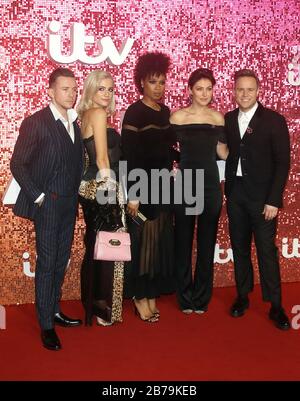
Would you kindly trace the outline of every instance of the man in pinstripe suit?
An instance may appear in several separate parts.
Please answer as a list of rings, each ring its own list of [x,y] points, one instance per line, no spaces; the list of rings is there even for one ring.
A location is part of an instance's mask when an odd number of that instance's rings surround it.
[[[79,326],[82,320],[69,318],[60,311],[59,302],[65,271],[70,255],[78,204],[77,199],[77,194],[82,172],[83,151],[80,130],[76,122],[77,114],[72,108],[75,102],[77,94],[77,85],[73,72],[64,68],[58,68],[52,72],[49,78],[49,85],[48,94],[51,99],[50,105],[27,118],[21,124],[20,131],[11,160],[11,170],[21,189],[13,212],[18,216],[33,220],[36,234],[36,247],[37,255],[35,281],[35,293],[37,313],[41,329],[42,344],[49,350],[61,350],[61,344],[54,328],[55,323],[65,327]]]

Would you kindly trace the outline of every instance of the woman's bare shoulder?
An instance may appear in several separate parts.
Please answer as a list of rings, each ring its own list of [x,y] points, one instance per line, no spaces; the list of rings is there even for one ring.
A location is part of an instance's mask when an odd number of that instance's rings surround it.
[[[102,108],[92,108],[88,110],[87,110],[84,115],[85,118],[93,120],[93,119],[101,117],[105,117],[105,119],[107,115],[105,110]]]
[[[214,109],[209,110],[211,111],[211,115],[213,119],[214,120],[216,125],[224,125],[224,115],[220,112]]]
[[[170,117],[170,122],[174,124],[180,124],[184,122],[188,113],[188,108],[183,108],[173,112]]]

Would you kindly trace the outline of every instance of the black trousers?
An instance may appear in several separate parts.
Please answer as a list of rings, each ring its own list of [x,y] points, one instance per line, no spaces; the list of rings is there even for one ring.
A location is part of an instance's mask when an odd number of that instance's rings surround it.
[[[70,256],[77,210],[77,195],[69,197],[61,197],[47,193],[43,203],[37,212],[34,223],[36,235],[36,246],[37,256],[35,278],[35,295],[38,318],[41,328],[45,330],[50,329],[54,327],[54,314],[60,312],[59,306],[59,302],[61,295],[61,288],[63,283],[65,272]]]
[[[246,296],[253,288],[254,281],[253,276],[253,268],[251,258],[251,253],[252,235],[254,238],[257,254],[262,293],[264,301],[269,301],[276,307],[281,306],[281,289],[280,270],[278,256],[278,252],[275,243],[275,239],[277,222],[276,219],[270,220],[265,220],[263,213],[264,202],[250,199],[244,187],[243,178],[236,178],[232,191],[227,200],[227,209],[229,221],[229,229],[234,261],[235,277],[238,295],[242,296]]]
[[[222,194],[220,188],[213,191],[206,191],[204,201],[204,210],[200,215],[194,216],[185,215],[185,208],[182,204],[175,207],[175,265],[177,296],[180,309],[206,309],[212,296],[213,282],[213,274],[214,254],[218,224],[222,203]],[[197,255],[194,278],[192,274],[192,252],[195,223],[197,223]]]

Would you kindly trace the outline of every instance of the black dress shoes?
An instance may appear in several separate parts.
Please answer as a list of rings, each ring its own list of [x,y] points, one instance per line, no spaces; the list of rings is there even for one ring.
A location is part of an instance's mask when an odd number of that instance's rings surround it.
[[[230,310],[230,313],[232,317],[240,317],[244,315],[245,311],[245,310],[249,308],[249,301],[248,297],[241,297],[239,296],[233,304]]]
[[[271,307],[269,314],[269,318],[274,321],[276,327],[282,330],[286,330],[290,329],[290,323],[288,318],[286,314],[285,313],[283,308],[277,308]]]
[[[49,350],[57,351],[61,349],[61,344],[59,339],[54,329],[51,329],[47,330],[42,330],[41,333],[41,337],[43,345],[43,346]]]
[[[69,327],[80,326],[82,323],[83,322],[79,319],[73,319],[68,317],[61,312],[60,313],[56,313],[54,319],[54,323],[60,326],[65,327]]]

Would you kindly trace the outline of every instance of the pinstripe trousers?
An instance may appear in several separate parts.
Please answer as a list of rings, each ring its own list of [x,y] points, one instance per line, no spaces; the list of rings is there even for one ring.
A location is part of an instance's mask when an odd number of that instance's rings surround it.
[[[38,319],[42,330],[47,330],[54,327],[54,314],[60,312],[59,306],[59,302],[61,295],[61,288],[63,283],[65,272],[70,256],[77,210],[77,196],[62,197],[47,193],[43,203],[37,212],[34,223],[36,235],[36,247],[37,255],[35,281],[35,296]]]

